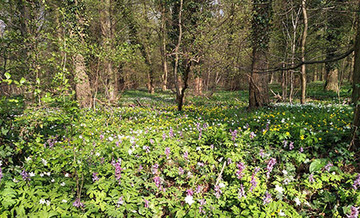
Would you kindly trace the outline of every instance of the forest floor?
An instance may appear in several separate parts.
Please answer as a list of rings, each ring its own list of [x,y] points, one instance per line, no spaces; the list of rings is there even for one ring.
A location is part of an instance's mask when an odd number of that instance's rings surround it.
[[[55,102],[47,99],[44,107],[24,108],[21,99],[1,99],[0,168],[0,216],[41,217],[225,217],[342,217],[355,214],[360,204],[360,169],[359,152],[350,148],[353,108],[347,104],[351,93],[349,85],[344,85],[339,93],[323,92],[321,82],[309,85],[308,93],[309,99],[306,105],[282,103],[274,103],[268,107],[252,111],[247,110],[247,91],[219,91],[207,98],[187,95],[183,112],[177,112],[172,92],[160,92],[152,96],[143,90],[123,92],[120,101],[120,107],[104,107],[93,110],[80,110],[70,102],[63,102],[61,107],[49,107]],[[274,93],[279,93],[279,86],[272,85]]]

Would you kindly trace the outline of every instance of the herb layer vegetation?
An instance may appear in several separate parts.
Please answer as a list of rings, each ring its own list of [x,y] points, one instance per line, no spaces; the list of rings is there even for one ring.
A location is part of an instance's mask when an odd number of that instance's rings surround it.
[[[114,108],[81,109],[67,100],[60,105],[61,99],[43,98],[45,107],[24,107],[21,98],[2,98],[1,103],[1,130],[0,213],[2,217],[16,216],[22,217],[223,217],[343,217],[356,214],[360,201],[360,182],[358,156],[355,151],[349,151],[353,107],[340,103],[347,96],[335,97],[322,104],[317,101],[305,105],[295,104],[277,104],[254,111],[247,111],[244,92],[217,92],[209,99],[188,96],[183,111],[178,112],[171,99],[170,93],[165,92],[154,95],[150,95],[142,91],[126,91],[121,98],[122,107]]]

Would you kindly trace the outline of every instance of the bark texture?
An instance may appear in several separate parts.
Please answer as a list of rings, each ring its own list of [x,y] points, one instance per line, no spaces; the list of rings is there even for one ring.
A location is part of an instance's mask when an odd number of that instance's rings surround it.
[[[91,95],[89,79],[88,75],[86,73],[86,68],[84,58],[81,54],[77,54],[74,58],[75,73],[76,87],[76,97],[80,107],[91,107]]]

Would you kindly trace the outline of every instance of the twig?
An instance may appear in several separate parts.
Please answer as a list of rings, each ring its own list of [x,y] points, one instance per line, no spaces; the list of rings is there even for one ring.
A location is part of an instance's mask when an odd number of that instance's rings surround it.
[[[226,165],[226,161],[225,160],[221,171],[222,172],[220,172],[216,181],[216,184],[217,186],[222,177],[222,174]]]

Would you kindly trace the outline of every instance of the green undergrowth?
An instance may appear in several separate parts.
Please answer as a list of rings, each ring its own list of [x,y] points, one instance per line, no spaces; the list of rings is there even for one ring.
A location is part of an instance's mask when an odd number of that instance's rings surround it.
[[[129,91],[124,93],[119,103],[122,107],[79,110],[72,104],[60,107],[40,107],[24,109],[21,101],[16,102],[7,110],[2,110],[3,127],[0,156],[2,175],[0,182],[0,214],[4,217],[157,217],[342,217],[351,214],[351,207],[360,207],[358,155],[355,151],[349,151],[350,127],[354,110],[346,104],[335,104],[331,98],[325,105],[315,101],[306,105],[292,104],[276,104],[254,111],[248,111],[246,107],[247,96],[244,91],[234,92],[219,91],[207,98],[188,96],[183,112],[176,111],[171,92],[150,95],[143,91]],[[12,105],[9,101],[4,99],[1,104]]]

